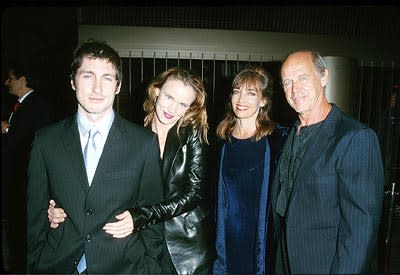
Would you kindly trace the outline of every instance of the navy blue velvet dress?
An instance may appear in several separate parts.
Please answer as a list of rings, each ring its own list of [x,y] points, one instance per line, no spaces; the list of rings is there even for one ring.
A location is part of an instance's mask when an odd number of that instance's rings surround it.
[[[239,139],[232,137],[232,142],[227,143],[223,162],[222,175],[226,184],[227,188],[228,209],[226,215],[225,233],[226,241],[226,261],[228,274],[253,274],[256,272],[255,267],[255,248],[257,228],[259,202],[264,170],[264,158],[267,139],[264,138],[256,142],[252,139]]]

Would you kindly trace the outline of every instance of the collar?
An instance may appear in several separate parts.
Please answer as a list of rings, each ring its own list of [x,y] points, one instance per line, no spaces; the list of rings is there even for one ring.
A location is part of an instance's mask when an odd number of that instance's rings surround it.
[[[87,118],[80,113],[78,111],[77,115],[77,119],[78,127],[79,131],[82,136],[86,136],[88,134],[89,130],[93,128],[97,129],[100,133],[102,137],[103,137],[107,136],[109,131],[111,127],[115,116],[114,111],[112,111],[105,117],[102,120],[95,124],[91,123]]]
[[[35,90],[32,90],[30,91],[24,95],[19,98],[18,99],[18,100],[21,104],[25,98]]]

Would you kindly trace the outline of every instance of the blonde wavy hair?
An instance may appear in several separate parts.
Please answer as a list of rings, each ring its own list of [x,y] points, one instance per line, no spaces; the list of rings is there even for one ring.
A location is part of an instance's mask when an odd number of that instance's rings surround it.
[[[208,128],[206,106],[206,94],[203,82],[197,74],[179,67],[174,67],[165,71],[156,77],[149,85],[147,92],[147,97],[143,105],[144,110],[147,114],[144,119],[144,127],[150,125],[154,118],[156,110],[155,106],[157,98],[156,89],[161,89],[162,87],[168,79],[173,79],[182,81],[186,85],[191,86],[196,93],[196,99],[182,117],[178,121],[177,132],[179,137],[179,131],[180,127],[191,126],[193,130],[199,127],[200,137],[201,141],[208,143],[207,132],[208,134]]]
[[[272,105],[272,97],[273,93],[272,84],[272,80],[269,74],[261,67],[249,67],[239,72],[234,79],[232,85],[232,92],[234,89],[246,85],[255,85],[257,92],[262,94],[262,97],[267,103],[260,109],[256,119],[256,127],[255,140],[258,141],[263,137],[271,134],[275,128],[277,123],[270,119],[269,115]],[[217,135],[225,140],[231,141],[231,135],[236,125],[237,120],[232,108],[231,102],[229,101],[226,113],[224,119],[217,125]]]

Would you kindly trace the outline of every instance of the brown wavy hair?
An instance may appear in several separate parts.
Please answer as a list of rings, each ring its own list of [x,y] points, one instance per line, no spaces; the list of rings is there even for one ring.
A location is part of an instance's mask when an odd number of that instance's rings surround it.
[[[208,128],[206,106],[206,91],[202,80],[197,74],[179,67],[174,67],[165,71],[156,77],[149,85],[147,92],[147,97],[143,105],[144,110],[147,114],[144,119],[144,125],[145,127],[151,124],[155,116],[155,103],[157,99],[156,88],[160,89],[168,79],[173,79],[182,81],[186,85],[191,86],[196,93],[196,99],[182,117],[178,121],[177,132],[179,137],[179,131],[180,127],[191,126],[193,130],[198,127],[200,134],[200,139],[208,144],[207,134],[208,132]]]
[[[234,79],[232,85],[232,91],[246,83],[254,85],[256,88],[257,92],[262,94],[262,97],[267,103],[260,109],[256,119],[256,132],[255,137],[256,141],[260,140],[263,137],[271,134],[275,128],[277,123],[271,120],[269,115],[272,105],[272,99],[273,91],[272,86],[273,82],[271,76],[261,67],[249,67],[239,72]],[[232,108],[231,102],[229,101],[224,119],[218,124],[217,131],[217,135],[223,139],[230,141],[231,139],[231,135],[235,127],[237,120]]]

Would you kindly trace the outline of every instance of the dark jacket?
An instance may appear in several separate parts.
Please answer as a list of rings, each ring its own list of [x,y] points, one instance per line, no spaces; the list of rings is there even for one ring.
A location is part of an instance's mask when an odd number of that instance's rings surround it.
[[[157,139],[155,135],[142,127],[129,122],[116,113],[92,182],[89,187],[82,151],[76,116],[68,118],[58,123],[38,131],[34,139],[29,170],[28,208],[28,272],[45,274],[54,273],[72,274],[77,263],[85,251],[88,273],[117,274],[152,274],[160,272],[159,260],[162,252],[163,234],[162,225],[154,225],[138,233],[119,239],[114,238],[102,229],[105,224],[116,221],[115,216],[130,208],[155,203],[162,199],[162,188]],[[47,214],[48,202],[51,197],[68,213],[68,218],[55,229],[50,229]]]
[[[370,272],[371,259],[374,254],[382,207],[384,180],[384,176],[379,143],[374,131],[345,114],[334,104],[333,108],[321,125],[316,135],[301,160],[286,209],[283,214],[277,212],[278,196],[281,188],[286,188],[285,179],[279,175],[284,175],[279,164],[277,169],[272,194],[272,203],[274,211],[276,224],[276,231],[279,237],[281,223],[278,216],[284,216],[286,225],[283,231],[286,238],[287,255],[291,274],[365,274]],[[277,273],[281,272],[282,267],[278,260]],[[296,129],[292,130],[288,138],[292,139]],[[283,152],[291,149],[286,146]]]
[[[33,91],[28,95],[26,97],[12,116],[8,133],[2,135],[2,164],[3,172],[7,175],[6,180],[9,188],[6,192],[9,197],[19,198],[17,205],[22,203],[25,207],[27,172],[29,154],[35,131],[53,122],[51,113],[44,99],[37,92]],[[17,213],[21,213],[19,210],[9,215],[14,215]]]
[[[34,134],[37,130],[53,122],[53,118],[48,105],[38,92],[34,91],[27,95],[12,116],[8,133],[1,134],[2,150],[2,159],[1,163],[2,167],[2,209],[3,219],[7,220],[8,228],[4,231],[7,235],[9,258],[9,267],[12,272],[21,273],[25,272],[26,252],[26,207],[27,175],[29,154]],[[6,119],[8,120],[9,114]]]
[[[210,183],[207,179],[207,144],[200,141],[199,128],[192,131],[191,126],[181,128],[178,137],[175,125],[168,133],[162,163],[162,172],[164,188],[165,201],[151,206],[131,209],[135,227],[139,231],[154,223],[165,221],[165,237],[170,257],[178,274],[209,273],[214,259],[214,233],[211,212],[209,208],[213,206],[212,202],[208,201],[208,188]]]

